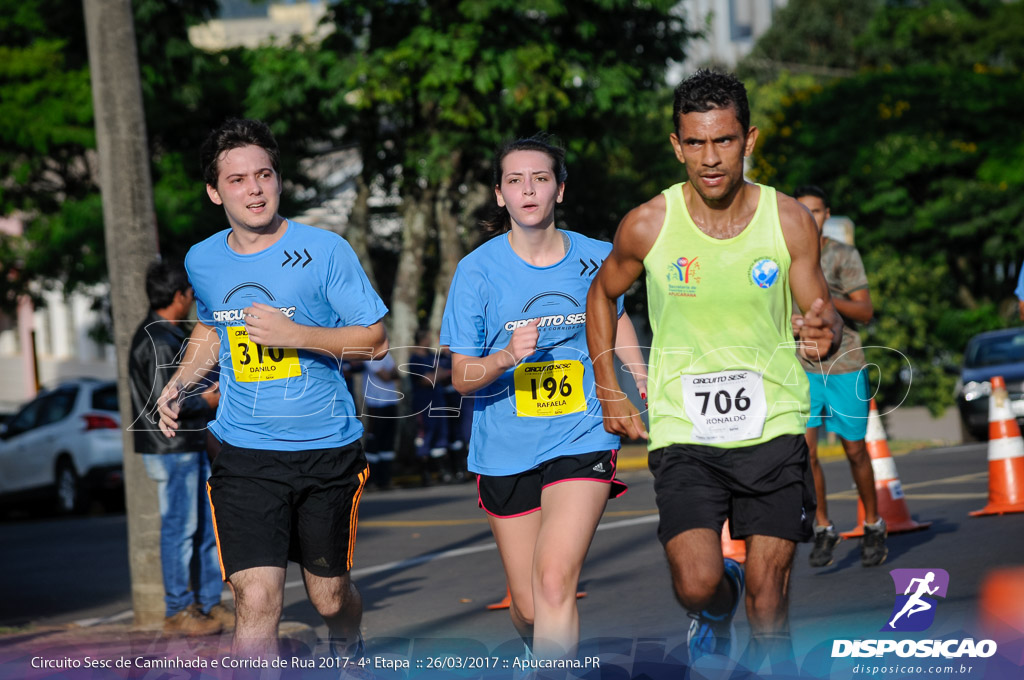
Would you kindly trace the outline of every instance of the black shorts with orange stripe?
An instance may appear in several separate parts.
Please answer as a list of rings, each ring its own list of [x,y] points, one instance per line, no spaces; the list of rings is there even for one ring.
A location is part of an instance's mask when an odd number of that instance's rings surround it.
[[[223,577],[227,580],[235,572],[256,567],[286,567],[289,560],[296,562],[314,575],[327,578],[343,575],[351,570],[358,518],[358,505],[368,474],[367,462],[360,441],[340,447],[295,451],[284,451],[238,448],[225,441],[213,462],[208,486]]]

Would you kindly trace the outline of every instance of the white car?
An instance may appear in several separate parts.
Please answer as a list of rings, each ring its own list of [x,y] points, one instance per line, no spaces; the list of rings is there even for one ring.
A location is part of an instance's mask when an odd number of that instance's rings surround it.
[[[68,513],[83,510],[92,496],[99,492],[123,489],[123,444],[118,407],[116,382],[77,378],[44,391],[0,425],[0,500],[7,502],[35,496],[51,496],[58,511]]]

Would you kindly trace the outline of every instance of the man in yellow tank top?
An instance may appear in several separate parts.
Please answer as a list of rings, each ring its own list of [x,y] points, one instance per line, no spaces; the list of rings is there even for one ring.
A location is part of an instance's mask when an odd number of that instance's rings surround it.
[[[612,250],[591,286],[587,308],[587,333],[606,430],[628,437],[649,439],[649,458],[660,516],[658,532],[668,558],[675,595],[692,619],[689,633],[690,663],[707,654],[730,655],[731,622],[747,585],[746,608],[752,639],[739,661],[755,673],[767,658],[775,671],[791,670],[792,654],[788,618],[788,585],[796,543],[811,538],[815,501],[804,431],[809,402],[806,376],[795,354],[791,327],[792,298],[803,311],[800,328],[801,355],[825,358],[837,349],[842,328],[820,267],[817,227],[807,210],[792,198],[743,179],[744,158],[752,152],[759,132],[751,125],[745,88],[734,76],[702,70],[682,82],[675,91],[671,144],[688,178],[629,212],[619,225]],[[624,292],[645,271],[653,338],[649,365],[649,436],[638,413],[619,389],[612,359],[616,297]],[[746,567],[723,557],[720,536],[726,518],[734,538],[746,540]]]

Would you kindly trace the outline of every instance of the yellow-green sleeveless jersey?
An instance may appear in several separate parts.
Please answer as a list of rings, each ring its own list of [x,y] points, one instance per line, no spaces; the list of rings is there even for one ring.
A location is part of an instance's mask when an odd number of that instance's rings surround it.
[[[760,184],[757,211],[739,236],[719,240],[700,231],[687,211],[681,182],[665,190],[666,216],[660,233],[644,261],[653,338],[650,361],[649,400],[650,449],[654,450],[672,444],[702,444],[728,448],[755,445],[785,434],[803,434],[809,408],[808,381],[795,353],[791,327],[792,301],[788,276],[791,259],[781,228],[775,189]]]

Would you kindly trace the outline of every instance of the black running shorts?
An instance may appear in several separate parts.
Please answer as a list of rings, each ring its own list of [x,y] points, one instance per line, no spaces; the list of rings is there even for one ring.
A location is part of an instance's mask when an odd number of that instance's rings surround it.
[[[541,492],[545,487],[565,481],[580,480],[590,480],[609,484],[609,498],[617,498],[626,492],[627,486],[615,478],[617,450],[563,456],[547,461],[534,468],[518,474],[505,476],[494,476],[478,475],[478,505],[490,515],[502,518],[516,517],[538,511],[541,506]]]
[[[351,569],[358,517],[358,504],[369,472],[361,443],[357,441],[341,447],[296,451],[259,450],[235,447],[225,441],[213,462],[208,486],[223,578],[248,568],[268,566],[286,568],[289,560],[297,562],[315,576],[330,577],[344,575]]]
[[[663,545],[681,532],[703,527],[720,533],[725,520],[729,519],[732,538],[740,539],[753,535],[766,535],[799,542],[808,540],[813,534],[816,500],[806,441],[803,434],[781,436],[762,444],[738,448],[721,448],[703,445],[675,444],[649,452],[649,467],[654,477],[654,485],[660,517],[658,535]]]

